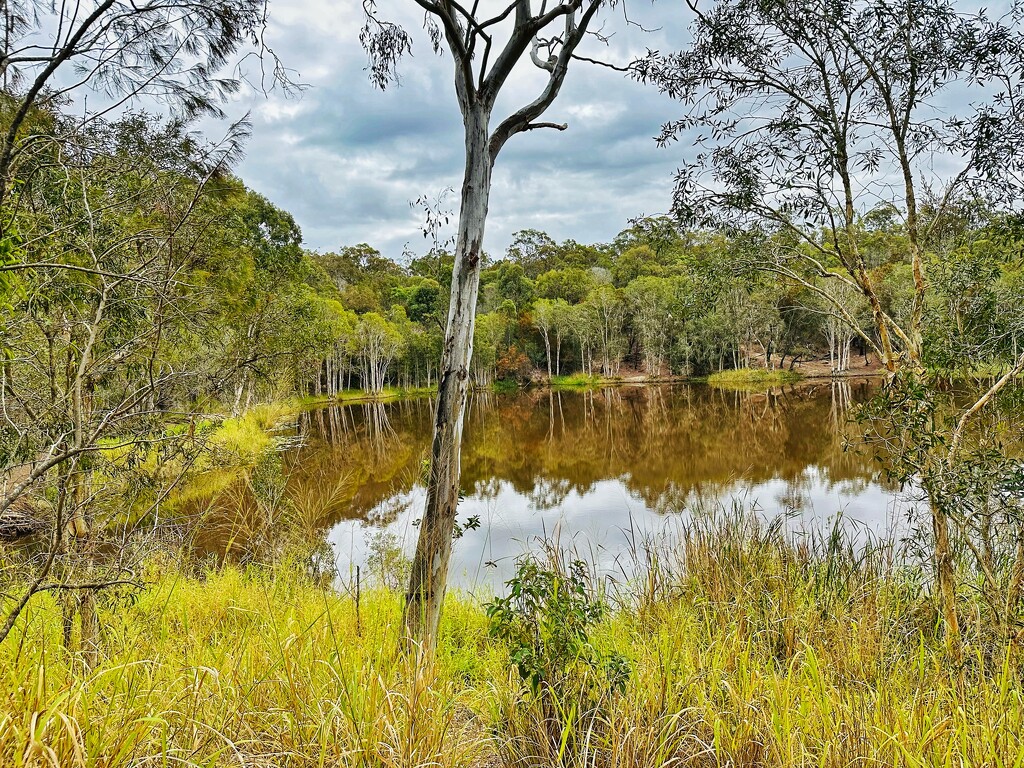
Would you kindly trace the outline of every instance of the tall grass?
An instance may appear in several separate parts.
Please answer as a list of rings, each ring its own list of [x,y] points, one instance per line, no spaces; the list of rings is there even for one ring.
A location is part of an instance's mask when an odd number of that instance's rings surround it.
[[[105,661],[87,676],[78,672],[74,660],[61,652],[58,612],[40,600],[25,618],[21,641],[4,645],[0,692],[0,766],[250,765],[255,766],[464,766],[477,765],[486,740],[479,724],[471,717],[457,653],[449,653],[434,672],[397,655],[396,621],[400,606],[394,594],[374,594],[365,600],[358,633],[353,601],[312,587],[292,572],[275,575],[229,569],[199,580],[154,573],[154,585],[135,600],[124,599],[105,605]],[[448,632],[464,623],[463,638],[478,632],[479,618],[455,605]]]
[[[610,379],[595,375],[590,375],[579,372],[571,374],[551,377],[550,382],[551,389],[556,390],[565,390],[586,391],[599,388],[602,386],[614,383],[618,383],[621,379]]]
[[[429,668],[397,654],[401,597],[384,589],[362,594],[359,622],[353,597],[320,588],[297,567],[282,564],[276,571],[230,568],[193,577],[183,576],[172,560],[150,564],[148,590],[109,598],[103,606],[104,658],[88,675],[60,647],[60,613],[46,597],[33,604],[13,637],[0,648],[0,766],[400,766],[541,765],[602,766],[1024,766],[1024,690],[1018,645],[994,647],[979,632],[959,663],[946,654],[925,578],[885,546],[855,546],[839,526],[818,536],[799,536],[741,511],[699,516],[672,541],[661,539],[638,546],[637,559],[653,565],[607,590],[614,607],[593,630],[590,643],[628,656],[632,673],[623,691],[608,694],[591,717],[559,716],[570,732],[552,742],[546,716],[516,672],[502,641],[489,636],[485,610],[468,596],[449,597],[436,661]]]
[[[801,374],[796,372],[782,369],[776,370],[744,368],[721,371],[711,374],[707,380],[710,385],[727,388],[742,388],[776,386],[797,381],[803,378]]]

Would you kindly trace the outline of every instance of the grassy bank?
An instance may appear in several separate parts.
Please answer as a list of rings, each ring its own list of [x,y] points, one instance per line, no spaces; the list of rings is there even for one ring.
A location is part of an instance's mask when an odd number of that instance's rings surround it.
[[[1024,695],[1018,651],[976,640],[960,662],[949,657],[934,631],[935,617],[915,571],[888,570],[884,556],[863,557],[842,546],[795,546],[746,517],[696,526],[682,542],[658,552],[653,570],[607,595],[610,607],[584,638],[585,646],[622,653],[629,667],[620,693],[609,689],[588,704],[555,695],[547,704],[519,678],[505,638],[491,637],[485,608],[464,595],[449,597],[436,665],[424,671],[397,653],[401,599],[386,591],[364,591],[358,613],[352,596],[319,587],[291,566],[187,575],[171,559],[150,564],[145,591],[104,597],[104,658],[87,674],[61,648],[60,612],[49,596],[36,599],[0,653],[0,764],[7,766],[474,766],[485,765],[692,766],[1019,765],[1024,758]],[[561,691],[598,672],[578,666]],[[549,649],[565,618],[539,632]]]
[[[759,388],[777,386],[798,381],[804,378],[798,373],[793,371],[741,368],[714,373],[707,378],[707,383],[713,386],[725,388]]]
[[[193,426],[195,431],[206,442],[191,468],[190,477],[172,498],[175,503],[186,503],[195,499],[204,499],[224,490],[273,451],[282,432],[295,422],[303,411],[334,405],[350,405],[359,403],[382,402],[423,396],[436,392],[436,388],[390,388],[372,395],[360,390],[347,390],[332,396],[316,396],[292,397],[253,406],[237,417],[210,418]]]
[[[576,373],[571,375],[555,376],[550,379],[549,385],[552,390],[571,390],[582,391],[624,383],[621,378]]]
[[[530,383],[520,384],[513,380],[499,380],[494,382],[490,388],[493,392],[500,394],[514,393],[532,388],[549,389],[555,391],[587,391],[624,384],[624,380],[619,377],[607,377],[577,373],[552,377],[548,379],[540,377],[542,372],[538,371],[538,377]]]

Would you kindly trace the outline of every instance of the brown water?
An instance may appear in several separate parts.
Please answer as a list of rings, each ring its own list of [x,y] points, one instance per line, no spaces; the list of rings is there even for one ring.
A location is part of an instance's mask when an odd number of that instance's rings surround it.
[[[905,515],[908,501],[880,477],[877,464],[867,452],[844,446],[857,442],[858,428],[848,420],[850,404],[867,399],[876,384],[864,380],[783,387],[767,392],[736,392],[695,384],[609,388],[592,392],[529,392],[509,395],[473,394],[466,417],[459,521],[478,517],[480,525],[456,541],[451,579],[462,586],[501,583],[511,572],[515,557],[536,543],[536,536],[557,534],[611,568],[630,546],[631,532],[657,532],[684,519],[694,507],[737,500],[758,506],[768,518],[787,513],[810,527],[820,527],[841,511],[848,525],[881,534]],[[380,530],[392,534],[408,553],[413,549],[425,494],[422,478],[431,435],[431,398],[315,409],[302,415],[297,429],[303,444],[284,455],[288,496],[325,527],[342,575],[367,561],[369,540]]]

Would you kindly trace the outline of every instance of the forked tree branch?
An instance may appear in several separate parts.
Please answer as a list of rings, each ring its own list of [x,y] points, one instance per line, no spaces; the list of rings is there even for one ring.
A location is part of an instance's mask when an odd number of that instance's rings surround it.
[[[1008,384],[1024,371],[1024,355],[1021,355],[1014,366],[1010,369],[987,390],[960,418],[953,432],[947,457],[947,468],[951,467],[960,449],[966,428],[971,418],[979,412]]]
[[[491,135],[489,146],[492,159],[496,157],[505,143],[511,136],[524,130],[547,110],[557,96],[565,79],[569,64],[577,47],[585,36],[590,25],[603,4],[603,0],[589,0],[577,22],[574,13],[566,16],[564,34],[561,46],[550,71],[547,84],[542,92],[536,99],[502,121]],[[580,6],[581,2],[577,0],[574,5]]]

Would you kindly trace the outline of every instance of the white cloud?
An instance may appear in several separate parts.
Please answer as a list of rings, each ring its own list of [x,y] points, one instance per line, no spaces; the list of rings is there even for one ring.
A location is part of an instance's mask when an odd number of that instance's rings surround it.
[[[421,28],[422,17],[412,0],[389,4],[416,36],[413,55],[402,63],[402,86],[379,92],[370,86],[358,37],[362,21],[359,0],[330,3],[325,0],[270,0],[269,44],[298,80],[310,86],[297,101],[250,92],[231,106],[237,117],[250,111],[254,137],[237,173],[251,186],[297,217],[309,247],[325,250],[364,241],[397,258],[406,242],[421,248],[420,226],[408,204],[411,199],[461,185],[463,155],[460,117],[454,95],[450,57],[434,55]],[[678,150],[659,150],[651,139],[663,122],[676,116],[679,106],[613,71],[581,63],[570,72],[562,92],[545,118],[570,124],[567,132],[537,131],[513,138],[498,159],[485,249],[500,254],[515,231],[529,226],[544,229],[557,239],[571,238],[585,242],[609,240],[637,213],[664,211],[669,205],[672,173],[678,162]],[[683,39],[685,20],[678,8],[662,4],[635,8],[645,26],[663,29],[648,35],[609,16],[605,32],[619,28],[607,51],[598,43],[588,55],[611,58],[623,51],[633,56],[649,47],[667,49]],[[543,80],[527,65],[508,83],[496,111],[513,109],[534,98]]]

